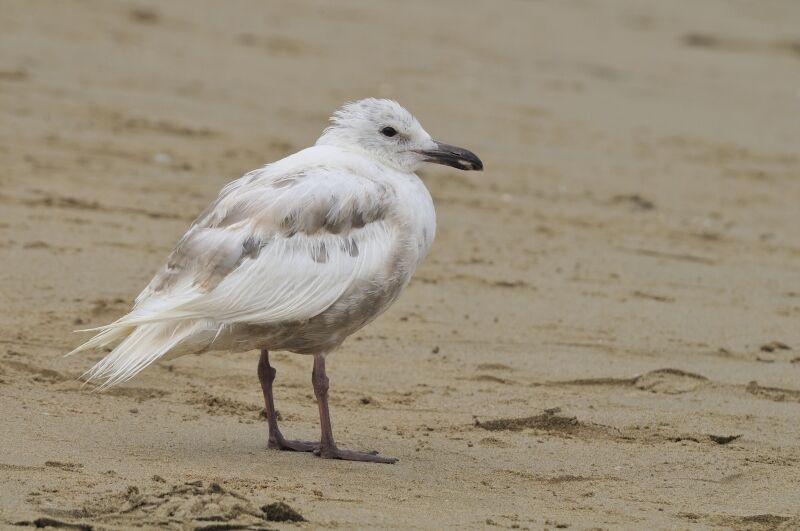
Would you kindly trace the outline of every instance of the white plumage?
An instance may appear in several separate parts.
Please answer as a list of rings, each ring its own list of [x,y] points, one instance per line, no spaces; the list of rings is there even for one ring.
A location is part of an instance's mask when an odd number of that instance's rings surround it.
[[[370,99],[348,104],[334,114],[331,124],[314,146],[249,173],[224,187],[217,199],[193,222],[164,265],[136,299],[132,311],[115,322],[93,330],[99,333],[72,352],[117,345],[105,358],[87,372],[88,380],[102,380],[101,388],[124,382],[160,358],[216,350],[288,350],[300,353],[323,355],[334,349],[348,336],[376,317],[392,304],[430,248],[435,234],[435,214],[430,194],[414,172],[423,161],[437,162],[463,169],[482,169],[479,159],[466,150],[435,142],[406,110],[393,101]]]

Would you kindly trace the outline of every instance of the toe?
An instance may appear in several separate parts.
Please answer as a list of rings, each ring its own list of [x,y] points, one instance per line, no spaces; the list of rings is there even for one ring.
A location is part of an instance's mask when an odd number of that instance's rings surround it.
[[[279,440],[268,440],[268,448],[287,451],[308,452],[312,452],[319,447],[319,443],[315,441],[290,440],[283,439]]]
[[[361,452],[335,448],[331,449],[325,449],[314,453],[323,458],[355,461],[380,463],[389,464],[393,464],[397,462],[397,458],[385,457],[377,455],[377,452]]]

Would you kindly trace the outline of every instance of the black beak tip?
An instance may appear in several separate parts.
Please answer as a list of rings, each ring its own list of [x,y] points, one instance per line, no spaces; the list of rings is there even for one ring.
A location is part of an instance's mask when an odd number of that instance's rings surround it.
[[[464,171],[483,171],[483,163],[479,157],[470,151],[462,148],[452,150],[455,157],[453,166]]]
[[[472,161],[472,167],[471,169],[475,171],[483,171],[484,166],[482,162],[476,155],[474,161]]]
[[[449,166],[464,171],[482,171],[484,167],[483,162],[472,152],[466,149],[442,143],[437,143],[437,149],[422,152],[426,157],[426,161]]]

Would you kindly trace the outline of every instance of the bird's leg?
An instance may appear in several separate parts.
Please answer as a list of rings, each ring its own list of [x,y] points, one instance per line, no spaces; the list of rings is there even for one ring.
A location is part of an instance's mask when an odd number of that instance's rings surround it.
[[[268,447],[274,449],[298,451],[314,451],[320,444],[310,441],[300,441],[288,440],[284,438],[279,429],[277,421],[272,390],[272,384],[275,378],[276,370],[269,364],[268,350],[261,350],[260,358],[258,368],[258,374],[264,396],[265,408],[268,426]]]
[[[395,464],[397,459],[378,456],[376,452],[361,452],[337,449],[333,436],[328,404],[328,396],[329,380],[325,371],[325,354],[314,354],[314,366],[312,374],[312,382],[319,407],[321,431],[321,440],[319,449],[314,452],[324,458]]]

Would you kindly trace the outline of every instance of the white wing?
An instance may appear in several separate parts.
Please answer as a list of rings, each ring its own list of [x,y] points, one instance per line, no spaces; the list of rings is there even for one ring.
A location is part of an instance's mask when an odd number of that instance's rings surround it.
[[[209,319],[224,324],[244,322],[257,324],[308,319],[322,312],[335,302],[354,282],[385,277],[392,274],[389,265],[395,234],[388,217],[394,197],[392,189],[383,184],[360,177],[350,171],[316,166],[277,171],[268,166],[229,184],[213,204],[198,218],[170,255],[168,262],[139,296],[131,313],[106,328],[135,326],[172,320]]]
[[[309,163],[302,152],[249,174],[225,187],[215,202],[201,214],[175,248],[166,264],[139,296],[132,312],[113,323],[97,329],[99,333],[69,354],[118,343],[110,353],[86,373],[88,380],[106,379],[101,388],[124,382],[187,339],[199,333],[218,332],[226,325],[238,323],[260,324],[307,320],[325,311],[355,283],[366,287],[393,281],[393,258],[404,244],[391,221],[396,192],[389,186],[361,177],[347,164],[326,165]],[[311,161],[319,159],[320,153],[312,153]],[[326,160],[332,153],[322,153]]]

